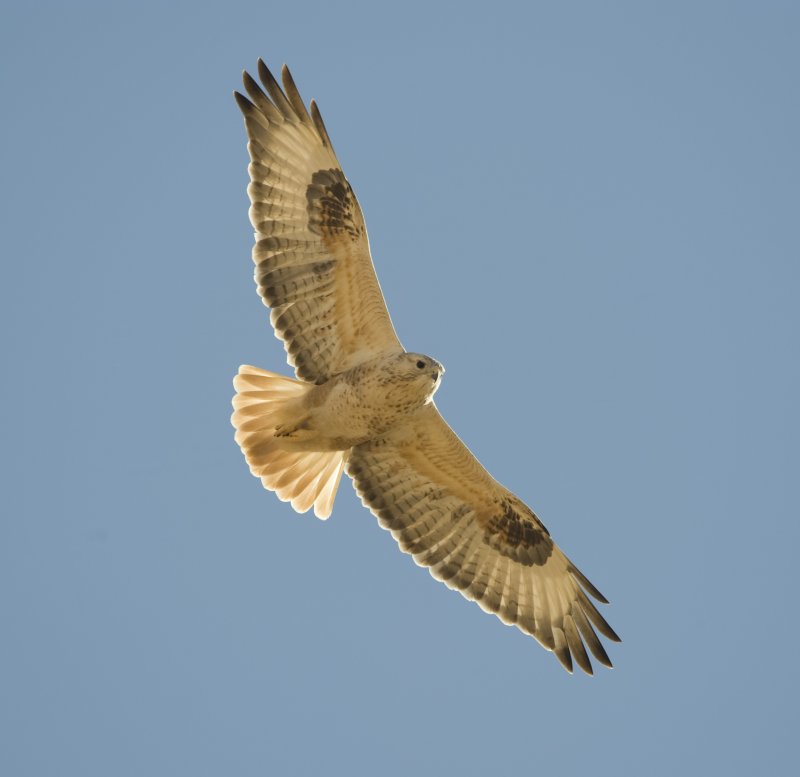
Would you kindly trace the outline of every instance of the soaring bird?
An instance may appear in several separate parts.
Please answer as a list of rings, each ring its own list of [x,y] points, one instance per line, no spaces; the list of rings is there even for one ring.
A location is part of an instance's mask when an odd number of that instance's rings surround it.
[[[246,95],[234,92],[248,135],[250,220],[255,231],[255,281],[277,336],[283,341],[297,379],[243,365],[234,379],[234,435],[254,476],[300,513],[313,508],[318,518],[329,518],[343,471],[349,475],[363,503],[418,565],[428,568],[432,576],[535,639],[571,673],[574,662],[590,675],[593,669],[586,647],[604,666],[612,665],[595,629],[612,641],[620,640],[590,599],[608,601],[561,551],[535,513],[513,493],[495,481],[444,420],[432,400],[445,369],[431,356],[405,351],[395,332],[373,266],[364,218],[353,190],[343,172],[315,101],[307,110],[288,68],[282,67],[282,88],[262,60],[258,62],[259,83],[245,71],[243,78]]]

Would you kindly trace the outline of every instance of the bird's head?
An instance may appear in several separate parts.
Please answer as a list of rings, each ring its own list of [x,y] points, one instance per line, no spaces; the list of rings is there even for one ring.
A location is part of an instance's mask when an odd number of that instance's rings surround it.
[[[443,366],[437,360],[425,355],[416,353],[402,353],[395,358],[392,371],[397,379],[411,389],[425,402],[430,401],[441,382],[442,375],[445,371]]]

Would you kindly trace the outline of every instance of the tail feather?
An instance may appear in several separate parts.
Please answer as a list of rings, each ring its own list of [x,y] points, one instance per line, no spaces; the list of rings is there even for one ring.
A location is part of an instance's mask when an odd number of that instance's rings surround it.
[[[291,428],[300,422],[298,402],[312,387],[306,383],[250,366],[242,366],[233,381],[236,392],[233,402],[234,411],[232,422],[237,431],[235,437],[245,456],[252,474],[260,478],[264,487],[275,492],[282,501],[289,501],[297,512],[305,512],[313,506],[317,517],[324,519],[330,516],[338,487],[349,451],[320,451],[292,449],[292,440],[275,436],[278,428]]]
[[[309,481],[319,476],[320,472],[318,468],[325,458],[324,454],[318,453],[306,453],[298,456],[293,463],[280,473],[274,481],[276,491],[291,487],[296,492],[303,490]]]
[[[321,470],[317,473],[308,472],[295,483],[295,491],[297,495],[292,501],[292,507],[303,512],[314,504],[314,513],[321,518],[326,518],[330,515],[333,508],[333,500],[328,504],[322,500],[322,496],[329,483],[334,480],[338,485],[338,480],[334,477],[335,473],[340,467],[344,467],[344,462],[347,454],[343,452],[343,455],[335,458],[326,457]]]
[[[320,511],[316,514],[328,516],[331,514],[335,497],[347,459],[347,454],[338,460],[331,461],[321,479],[324,484],[318,495],[315,509]]]

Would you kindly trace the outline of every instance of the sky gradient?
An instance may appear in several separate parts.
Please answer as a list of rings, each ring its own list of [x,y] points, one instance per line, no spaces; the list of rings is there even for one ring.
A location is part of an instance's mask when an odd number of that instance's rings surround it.
[[[3,504],[0,536],[0,774],[25,777],[487,774],[741,775],[790,773],[796,763],[798,490],[800,110],[800,5],[788,2],[450,3],[76,3],[10,4],[0,28],[2,210],[4,252]],[[492,474],[534,508],[561,547],[612,602],[602,612],[625,641],[608,649],[616,668],[571,677],[537,644],[436,582],[396,547],[343,480],[331,520],[296,515],[250,476],[230,428],[231,379],[241,362],[289,373],[252,281],[244,128],[231,94],[260,55],[275,69],[287,61],[306,101],[315,98],[367,219],[375,264],[399,337],[408,349],[431,354],[448,368],[436,401],[444,416]]]

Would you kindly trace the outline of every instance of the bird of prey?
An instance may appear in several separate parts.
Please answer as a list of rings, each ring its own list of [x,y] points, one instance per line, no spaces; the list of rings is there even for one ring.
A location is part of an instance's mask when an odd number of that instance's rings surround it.
[[[612,641],[620,640],[589,598],[608,602],[561,551],[535,513],[514,494],[494,480],[443,419],[432,400],[445,369],[428,355],[406,352],[396,334],[373,267],[364,219],[353,189],[343,173],[315,101],[307,109],[287,67],[282,67],[282,88],[262,60],[258,62],[260,85],[246,71],[243,76],[245,95],[234,92],[248,134],[250,219],[255,232],[255,281],[277,336],[283,341],[297,379],[243,365],[234,379],[234,434],[254,476],[300,513],[313,508],[318,518],[329,518],[342,473],[349,474],[361,499],[405,551],[437,579],[538,641],[571,673],[574,662],[590,675],[593,668],[586,648],[605,666],[612,665],[595,629]]]

